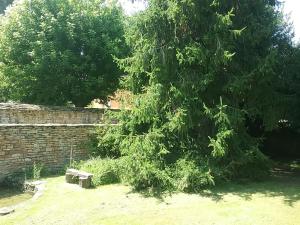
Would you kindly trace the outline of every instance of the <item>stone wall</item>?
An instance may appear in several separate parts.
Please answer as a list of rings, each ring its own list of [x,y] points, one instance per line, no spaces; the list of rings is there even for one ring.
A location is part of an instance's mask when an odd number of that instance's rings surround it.
[[[58,170],[63,168],[70,160],[70,155],[76,160],[84,159],[88,157],[87,150],[84,144],[88,139],[90,133],[92,133],[96,125],[101,119],[103,114],[101,110],[80,109],[74,108],[48,107],[29,105],[6,104],[0,103],[0,181],[6,176],[15,172],[20,171],[27,167],[32,167],[34,162],[41,163],[49,170]]]
[[[34,105],[24,104],[0,103],[0,124],[96,124],[102,121],[103,114],[103,109],[87,109],[83,108],[61,107],[50,107]]]

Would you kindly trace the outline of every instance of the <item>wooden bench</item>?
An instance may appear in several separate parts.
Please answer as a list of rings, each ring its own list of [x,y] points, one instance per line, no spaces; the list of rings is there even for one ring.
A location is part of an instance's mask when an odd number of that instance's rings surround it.
[[[83,188],[87,188],[91,187],[91,181],[93,174],[92,174],[85,172],[74,169],[67,169],[65,176],[66,182],[69,183],[76,183]]]

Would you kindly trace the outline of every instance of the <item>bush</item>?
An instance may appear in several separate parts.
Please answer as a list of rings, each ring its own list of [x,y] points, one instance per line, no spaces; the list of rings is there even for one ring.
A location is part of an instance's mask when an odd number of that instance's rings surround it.
[[[129,184],[136,190],[142,190],[149,189],[159,191],[165,190],[169,190],[173,188],[172,180],[168,171],[161,169],[161,165],[150,162],[146,160],[138,159],[130,156],[125,157],[119,158],[125,163],[121,163],[122,167],[121,174],[122,172],[122,180]]]
[[[193,161],[188,160],[184,159],[179,159],[176,163],[174,172],[175,176],[174,184],[177,190],[185,192],[193,192],[200,191],[203,187],[211,185],[214,185],[214,178],[212,175],[210,170],[204,167],[199,166]]]
[[[261,180],[267,177],[270,173],[270,169],[272,165],[272,162],[262,153],[256,148],[255,147],[247,151],[244,155],[244,157],[239,157],[238,160],[232,160],[228,165],[226,169],[230,175],[227,177],[238,178],[236,179],[257,180]]]
[[[119,169],[120,171],[119,160],[111,159],[108,158],[104,159],[97,157],[98,158],[93,158],[85,162],[82,162],[80,166],[79,165],[79,169],[93,174],[92,182],[94,186],[117,183],[121,181],[121,179],[119,175],[120,174]]]

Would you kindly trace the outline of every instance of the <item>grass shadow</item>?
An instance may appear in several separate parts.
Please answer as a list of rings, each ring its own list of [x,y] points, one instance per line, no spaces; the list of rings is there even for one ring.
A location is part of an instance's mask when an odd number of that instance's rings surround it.
[[[203,197],[207,197],[211,199],[216,202],[223,200],[226,195],[233,195],[238,196],[248,201],[252,200],[253,196],[258,194],[262,195],[266,197],[282,197],[285,204],[292,206],[297,202],[300,201],[300,170],[295,171],[283,170],[274,168],[270,177],[262,181],[249,181],[231,182],[220,184],[214,187],[209,188],[196,193]],[[136,193],[140,195],[145,198],[155,198],[161,202],[166,202],[165,198],[171,195],[177,193],[173,191],[169,191],[158,189],[149,188],[145,190],[132,190],[126,194]]]
[[[33,194],[29,193],[25,193],[20,190],[10,188],[0,187],[0,208],[5,207],[11,206],[27,200],[31,198]]]
[[[0,187],[0,199],[7,198],[8,198],[19,195],[23,194],[23,192],[17,189],[13,189],[4,187]]]
[[[126,194],[138,194],[145,198],[154,198],[158,200],[160,202],[165,202],[165,198],[168,196],[170,196],[175,193],[169,190],[163,190],[159,188],[147,188],[149,189],[137,190],[133,189]]]
[[[272,175],[266,180],[258,182],[232,183],[221,184],[215,187],[205,190],[201,191],[199,194],[202,196],[208,197],[217,202],[223,200],[224,196],[229,194],[236,195],[246,200],[251,200],[254,195],[259,194],[263,195],[267,197],[283,197],[284,201],[287,205],[292,206],[295,202],[300,201],[300,174],[298,173],[283,171],[273,171]]]
[[[297,202],[300,201],[300,169],[295,169],[281,164],[281,166],[273,168],[272,172],[270,177],[262,181],[249,181],[231,182],[220,184],[214,187],[207,189],[201,191],[197,193],[201,196],[211,198],[214,202],[222,201],[226,195],[233,195],[238,196],[242,198],[247,201],[251,201],[254,195],[262,195],[266,197],[282,197],[285,204],[292,206]],[[157,199],[161,202],[165,202],[164,198],[171,195],[177,193],[173,191],[167,191],[159,189],[150,189],[144,190],[133,190],[128,193],[137,193],[141,195],[146,198],[153,197]]]

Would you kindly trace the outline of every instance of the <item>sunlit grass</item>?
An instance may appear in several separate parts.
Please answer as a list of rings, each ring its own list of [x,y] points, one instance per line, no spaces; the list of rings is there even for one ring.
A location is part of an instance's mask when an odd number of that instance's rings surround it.
[[[168,224],[184,224],[251,225],[295,225],[299,224],[300,218],[300,178],[295,176],[278,175],[267,181],[257,183],[239,184],[228,184],[204,191],[200,194],[188,194],[178,193],[171,196],[166,195],[161,198],[146,197],[141,194],[132,192],[129,187],[121,185],[112,185],[104,186],[94,189],[82,189],[76,185],[68,184],[64,183],[64,177],[56,177],[46,179],[47,183],[44,195],[35,201],[29,203],[23,208],[18,210],[13,214],[4,217],[0,217],[0,225],[6,225],[13,224],[18,225],[41,224],[72,225],[123,224],[136,225],[159,224],[163,225]]]

